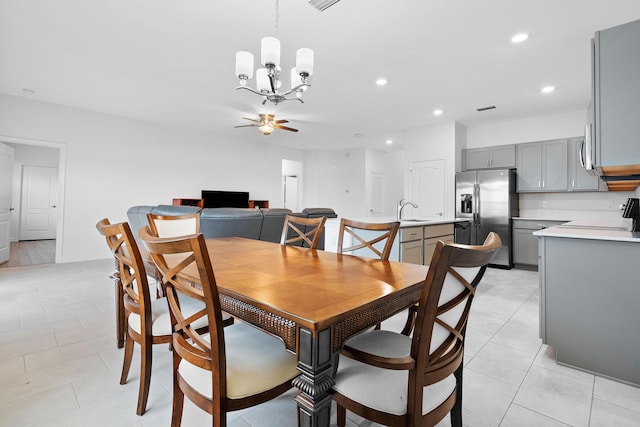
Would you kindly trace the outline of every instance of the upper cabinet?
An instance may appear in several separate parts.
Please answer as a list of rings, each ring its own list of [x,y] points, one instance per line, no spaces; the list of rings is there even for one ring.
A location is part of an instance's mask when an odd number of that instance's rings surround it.
[[[640,20],[597,32],[593,41],[593,98],[590,131],[587,129],[587,161],[591,160],[595,169],[603,175],[626,175],[640,173],[640,78]]]
[[[514,144],[470,149],[462,149],[462,170],[490,169],[507,168],[512,168],[516,166],[516,149]]]
[[[568,172],[568,151],[566,139],[517,144],[517,192],[560,192],[568,190],[567,180]]]

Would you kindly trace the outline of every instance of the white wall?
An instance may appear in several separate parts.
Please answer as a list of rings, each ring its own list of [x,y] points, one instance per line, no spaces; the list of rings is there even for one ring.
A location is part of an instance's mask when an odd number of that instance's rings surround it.
[[[471,125],[467,126],[467,148],[475,148],[529,142],[565,138],[584,135],[584,126],[587,121],[587,109],[578,111],[555,114],[537,117],[523,118],[518,120],[498,121],[475,126]]]
[[[281,206],[281,181],[282,159],[303,160],[302,151],[264,144],[263,139],[252,142],[233,140],[233,136],[216,133],[197,132],[18,98],[0,94],[0,136],[59,142],[65,147],[66,157],[63,223],[61,262],[103,258],[109,255],[106,245],[95,229],[95,224],[101,217],[108,217],[113,221],[126,221],[126,211],[130,206],[146,204],[171,204],[173,197],[200,197],[200,189],[211,189],[249,191],[252,198],[270,200],[270,206]]]
[[[409,198],[408,172],[410,162],[417,161],[436,160],[443,159],[445,163],[445,207],[444,218],[450,218],[455,216],[454,206],[455,184],[456,156],[456,134],[459,134],[458,139],[464,139],[464,126],[451,122],[446,122],[440,125],[409,130],[405,132],[405,164],[404,168],[405,172],[405,197]]]
[[[367,207],[365,178],[366,174],[366,164],[365,149],[355,149],[336,151],[314,150],[305,152],[304,158],[305,172],[305,185],[304,190],[306,207],[332,207],[340,217],[360,217],[367,216]]]

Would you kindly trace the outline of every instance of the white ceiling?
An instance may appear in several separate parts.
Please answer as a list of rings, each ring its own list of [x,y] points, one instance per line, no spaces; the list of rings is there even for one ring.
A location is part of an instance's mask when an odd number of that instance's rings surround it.
[[[296,48],[309,47],[315,51],[315,71],[304,104],[293,101],[264,108],[258,95],[234,90],[238,83],[234,73],[236,50],[250,50],[259,59],[260,38],[276,32],[276,0],[0,0],[0,93],[210,132],[222,138],[258,140],[304,149],[320,148],[337,149],[365,146],[387,151],[386,139],[392,138],[395,148],[401,147],[403,130],[454,120],[471,127],[484,122],[586,109],[590,94],[590,40],[597,30],[640,19],[640,0],[342,0],[321,13],[305,0],[279,0],[279,33],[284,71],[293,66]],[[242,116],[254,117],[263,112],[276,113],[276,119],[288,119],[298,134],[278,130],[266,138],[254,128],[233,129],[234,125],[248,124]],[[517,45],[510,43],[511,36],[522,31],[530,33],[528,41]],[[557,86],[552,94],[542,94],[539,90],[546,85]],[[377,77],[385,77],[389,83],[382,88],[375,84]],[[497,109],[480,113],[476,108],[494,104]],[[436,107],[445,111],[439,118],[431,114]]]

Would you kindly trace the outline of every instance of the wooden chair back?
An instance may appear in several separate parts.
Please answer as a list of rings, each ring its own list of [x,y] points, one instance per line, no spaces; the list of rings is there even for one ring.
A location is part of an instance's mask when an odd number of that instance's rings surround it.
[[[370,251],[382,260],[388,260],[390,255],[391,249],[399,229],[400,222],[395,221],[386,223],[368,223],[342,218],[340,222],[338,241],[338,253],[352,253],[357,250],[365,249],[365,252]],[[345,239],[345,234],[351,237],[352,243],[349,247],[344,247]],[[366,253],[361,256],[368,256]]]
[[[315,218],[306,218],[287,215],[284,222],[280,243],[288,245],[305,246],[312,249],[316,249],[318,245],[327,218],[323,216]]]
[[[144,321],[141,326],[143,334],[151,329],[151,296],[143,259],[128,222],[112,224],[105,218],[96,223],[96,228],[106,239],[107,244],[117,262],[123,293],[123,303],[127,312],[139,314]]]
[[[375,367],[399,371],[409,371],[407,376],[394,378],[407,378],[406,413],[387,412],[344,396],[338,391],[334,395],[337,404],[338,426],[345,426],[345,409],[349,409],[368,419],[384,425],[395,426],[434,426],[451,411],[451,425],[462,426],[462,379],[464,340],[470,308],[476,289],[486,270],[487,266],[502,245],[498,234],[490,233],[482,246],[475,246],[438,241],[423,287],[417,310],[417,319],[413,336],[409,338],[411,347],[408,355],[389,356],[388,354],[370,353],[358,346],[352,347],[347,342],[342,352],[344,356]],[[455,377],[455,384],[449,388],[445,383],[440,393],[433,387],[434,396],[424,392],[424,387]],[[369,348],[375,348],[375,334],[390,334],[386,330],[362,335],[372,340],[367,343]],[[438,400],[426,402],[433,409],[424,413],[423,399],[432,399],[436,394]],[[402,383],[395,382],[389,386],[397,392]],[[350,389],[362,387],[367,378],[360,378],[357,386]],[[359,375],[355,369],[345,375]],[[364,396],[370,394],[365,391],[360,394]],[[383,373],[377,378],[385,378]],[[398,343],[405,340],[393,340]],[[384,352],[390,350],[385,346]],[[377,387],[382,385],[378,380]]]
[[[201,233],[200,232],[200,212],[195,213],[176,215],[163,215],[148,213],[147,217],[151,234],[160,237],[174,237]]]
[[[173,331],[173,349],[180,357],[201,368],[210,371],[217,389],[213,391],[214,400],[220,402],[226,400],[226,379],[225,352],[222,314],[217,286],[204,238],[202,234],[163,238],[153,236],[149,227],[143,227],[138,234],[161,274],[169,307]],[[179,301],[182,295],[204,302],[204,308],[188,317],[182,311]],[[209,339],[204,338],[202,333],[192,326],[195,321],[206,316],[208,320],[209,330]],[[190,396],[192,400],[198,397]]]
[[[438,242],[429,268],[418,307],[416,324],[412,341],[411,355],[415,361],[415,368],[410,371],[408,393],[411,407],[408,413],[420,418],[423,396],[423,387],[437,382],[458,371],[461,376],[464,347],[464,340],[469,313],[476,289],[486,270],[487,266],[501,246],[501,241],[498,234],[491,232],[482,246],[476,246]],[[443,405],[426,415],[427,419],[416,425],[431,425],[432,420],[440,420],[450,411],[456,401],[461,403],[462,393],[462,384],[459,380],[457,389],[448,400],[448,404]]]

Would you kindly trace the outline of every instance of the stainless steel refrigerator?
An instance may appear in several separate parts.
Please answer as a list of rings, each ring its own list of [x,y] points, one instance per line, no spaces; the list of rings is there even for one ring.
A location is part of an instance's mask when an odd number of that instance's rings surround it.
[[[502,246],[492,261],[492,265],[507,268],[513,267],[511,219],[518,216],[519,202],[518,195],[515,191],[516,185],[516,178],[515,169],[498,169],[494,170],[483,170],[460,172],[456,173],[456,193],[455,197],[456,209],[456,218],[468,218],[471,224],[470,235],[470,244],[482,244],[489,233],[493,231],[499,235],[502,241]]]

